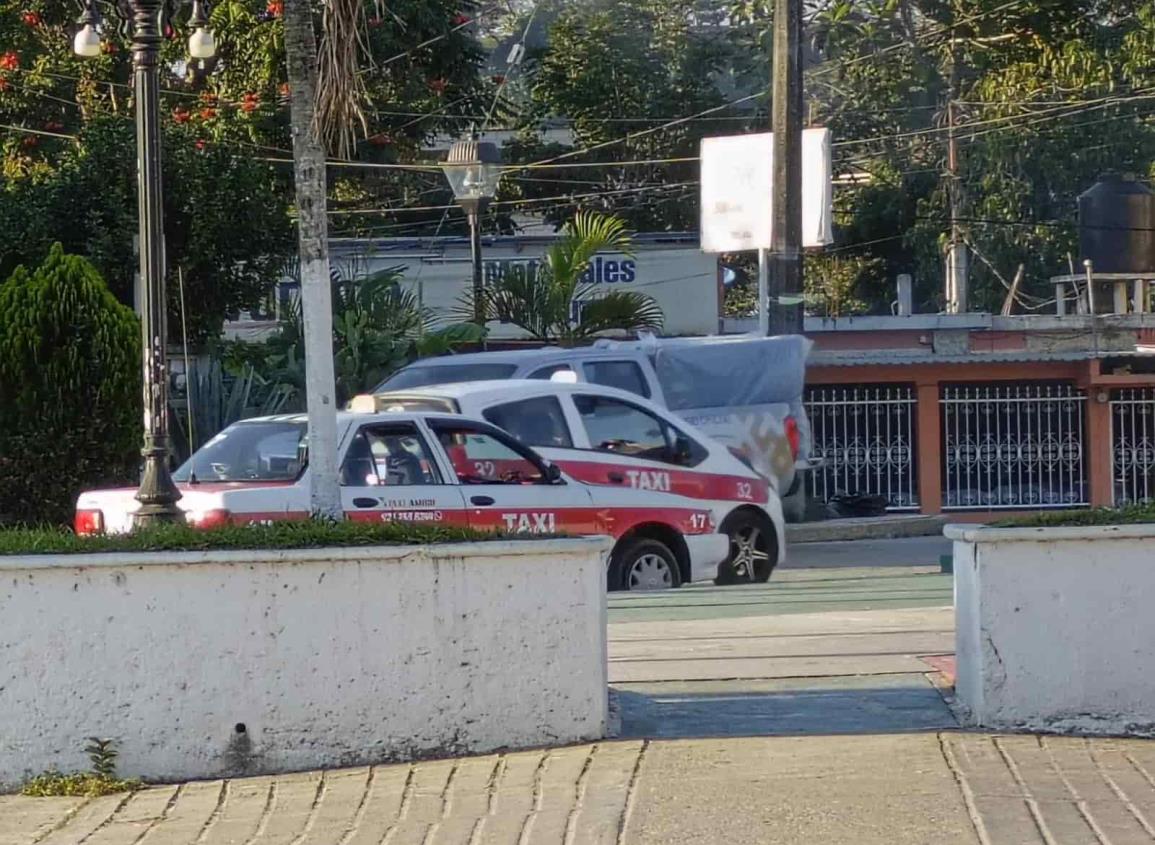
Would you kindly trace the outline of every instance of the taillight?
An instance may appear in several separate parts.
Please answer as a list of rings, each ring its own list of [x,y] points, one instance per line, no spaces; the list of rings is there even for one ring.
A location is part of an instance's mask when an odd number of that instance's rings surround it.
[[[232,521],[231,512],[226,509],[215,509],[197,513],[191,513],[187,515],[189,524],[201,529],[212,529],[230,525]]]
[[[74,532],[80,536],[90,536],[103,534],[105,530],[103,512],[98,509],[78,509],[75,514],[74,521]]]
[[[795,419],[791,416],[787,416],[785,420],[785,433],[794,459],[797,459],[801,446],[801,431]]]

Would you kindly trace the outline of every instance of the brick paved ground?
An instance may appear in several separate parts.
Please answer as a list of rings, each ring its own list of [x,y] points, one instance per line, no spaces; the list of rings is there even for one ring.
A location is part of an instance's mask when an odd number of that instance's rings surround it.
[[[963,734],[954,732],[879,736],[759,738],[621,742],[448,761],[155,787],[133,794],[88,800],[0,797],[0,845],[408,845],[412,843],[507,843],[514,845],[609,843],[914,843],[998,845],[1128,845],[1155,842],[1155,742]]]

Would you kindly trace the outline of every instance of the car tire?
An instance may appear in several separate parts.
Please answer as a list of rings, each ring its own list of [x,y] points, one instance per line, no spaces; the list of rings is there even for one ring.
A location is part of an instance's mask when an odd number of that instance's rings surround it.
[[[669,589],[679,587],[682,579],[679,565],[675,555],[663,542],[643,537],[624,540],[612,553],[608,573],[608,589],[613,590],[623,590],[628,591]]]
[[[762,583],[767,582],[777,564],[778,550],[778,539],[772,523],[765,517],[747,510],[732,513],[723,522],[719,532],[730,537],[730,552],[726,560],[719,567],[718,576],[715,583],[719,585],[729,585],[743,583]]]

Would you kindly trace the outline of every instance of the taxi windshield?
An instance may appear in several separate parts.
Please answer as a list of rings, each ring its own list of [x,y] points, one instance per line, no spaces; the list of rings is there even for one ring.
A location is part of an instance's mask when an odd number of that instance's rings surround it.
[[[180,482],[199,482],[294,481],[299,477],[305,466],[304,445],[307,427],[304,422],[281,422],[262,421],[236,423],[218,434],[196,452],[173,475],[174,480]]]

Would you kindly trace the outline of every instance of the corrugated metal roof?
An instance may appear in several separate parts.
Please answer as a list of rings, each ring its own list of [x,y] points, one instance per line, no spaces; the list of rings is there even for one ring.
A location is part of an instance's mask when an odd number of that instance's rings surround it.
[[[839,367],[893,365],[958,364],[1066,362],[1089,360],[1098,358],[1133,357],[1152,357],[1150,353],[1134,351],[1099,351],[1083,350],[1054,352],[1023,350],[1003,352],[973,352],[965,354],[935,354],[931,351],[903,350],[825,350],[812,352],[808,360],[808,366],[832,366]]]

